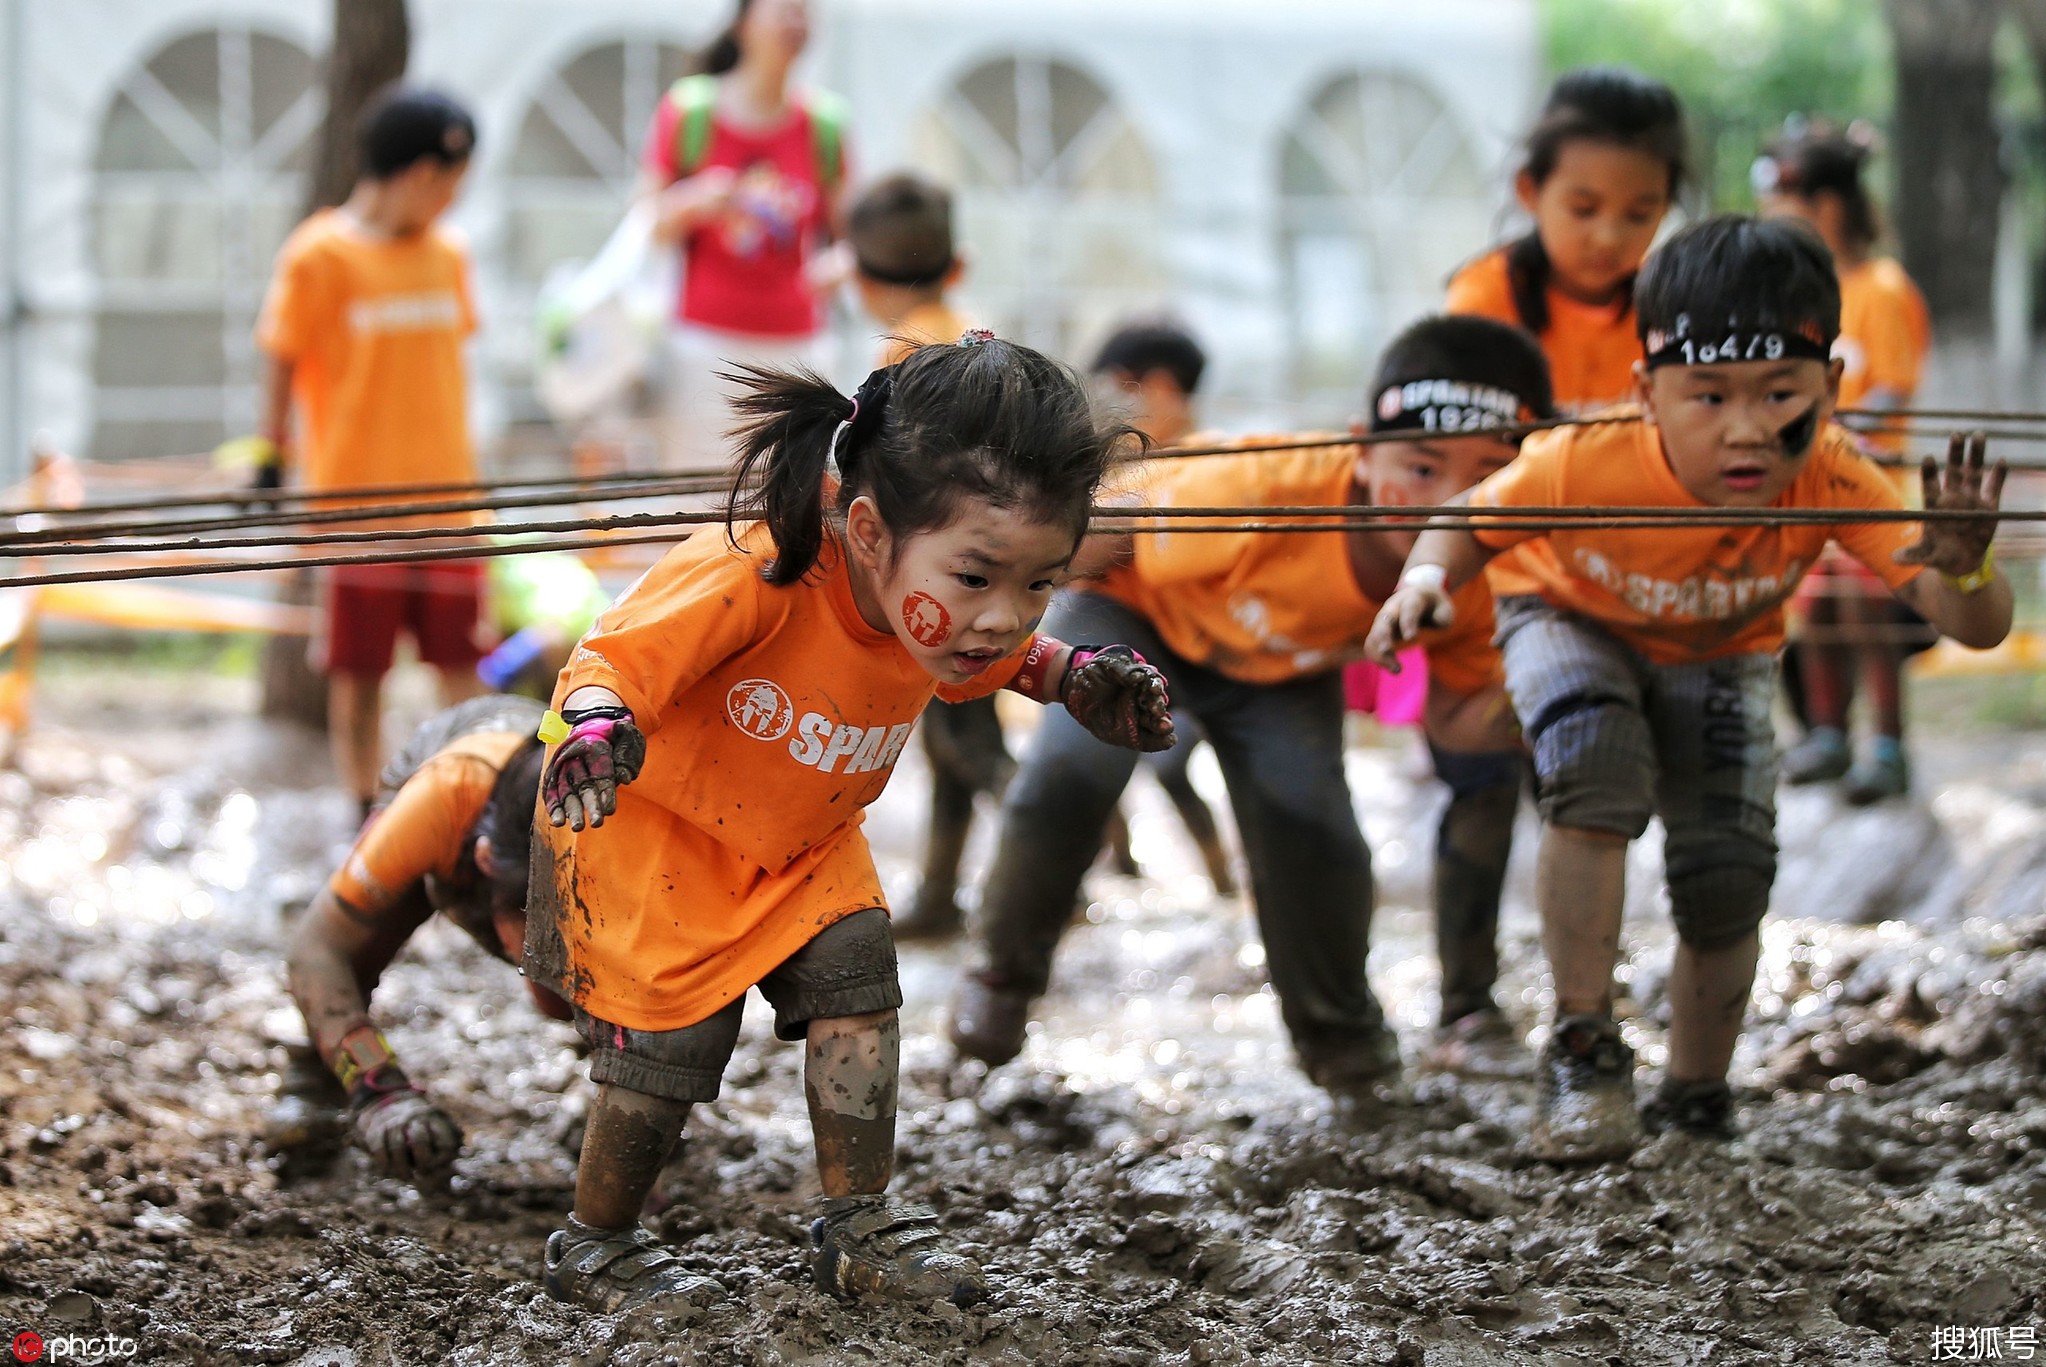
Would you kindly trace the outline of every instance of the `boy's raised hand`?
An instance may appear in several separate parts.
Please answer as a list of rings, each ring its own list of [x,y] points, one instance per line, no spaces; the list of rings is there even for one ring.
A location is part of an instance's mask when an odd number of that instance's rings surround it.
[[[1091,734],[1109,744],[1147,752],[1165,751],[1177,743],[1164,676],[1127,645],[1074,646],[1060,687],[1061,699],[1069,712]]]
[[[1951,578],[1962,578],[1980,569],[1994,537],[2007,465],[2001,460],[1985,468],[1986,436],[1981,432],[1951,437],[1945,466],[1928,456],[1921,465],[1924,509],[1981,511],[1982,517],[1924,522],[1920,540],[1894,554],[1897,563],[1923,565]]]
[[[1441,565],[1413,565],[1403,574],[1393,594],[1384,602],[1365,641],[1366,657],[1391,673],[1399,673],[1398,651],[1414,643],[1424,630],[1445,628],[1453,622],[1454,608]]]

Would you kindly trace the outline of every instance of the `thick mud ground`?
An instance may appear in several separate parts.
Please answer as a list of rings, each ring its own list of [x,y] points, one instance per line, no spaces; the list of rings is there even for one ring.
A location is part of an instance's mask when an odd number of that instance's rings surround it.
[[[1213,898],[1155,793],[1136,794],[1135,834],[1153,879],[1097,877],[1026,1056],[991,1075],[955,1064],[935,1033],[957,950],[907,948],[900,1194],[937,1206],[953,1244],[988,1266],[993,1303],[973,1312],[838,1305],[810,1287],[802,1242],[815,1187],[795,1047],[774,1043],[756,1011],[717,1105],[702,1107],[662,1189],[658,1228],[729,1293],[689,1325],[595,1317],[551,1303],[538,1288],[541,1242],[567,1209],[587,1089],[567,1028],[538,1018],[507,969],[435,923],[388,975],[376,1005],[395,1047],[469,1133],[458,1176],[443,1192],[372,1180],[354,1153],[322,1175],[285,1180],[255,1140],[296,1020],[281,991],[281,927],[330,867],[350,828],[318,747],[262,728],[237,691],[81,675],[49,688],[20,770],[0,785],[0,1331],[132,1339],[135,1362],[196,1364],[1149,1363],[1911,1363],[1941,1360],[1940,1328],[1997,1329],[2005,1357],[2046,1315],[2046,740],[1949,743],[1923,755],[1919,804],[1848,814],[1822,793],[1786,796],[1784,871],[1742,1059],[1744,1139],[1729,1147],[1664,1137],[1627,1162],[1559,1172],[1524,1158],[1528,1087],[1423,1078],[1415,1103],[1361,1125],[1343,1122],[1291,1066],[1246,906]],[[1425,869],[1435,796],[1400,745],[1377,745],[1352,761],[1384,888],[1373,974],[1414,1048],[1433,1012]],[[1648,847],[1638,852],[1627,977],[1644,1088],[1656,1075],[1666,931]],[[923,793],[908,765],[870,822],[891,888],[906,896]],[[1525,892],[1529,823],[1505,931],[1512,1013],[1532,1028],[1543,994]]]

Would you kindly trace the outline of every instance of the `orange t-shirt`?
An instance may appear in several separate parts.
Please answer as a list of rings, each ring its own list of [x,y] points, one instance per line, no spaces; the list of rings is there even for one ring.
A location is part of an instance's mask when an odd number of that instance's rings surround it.
[[[993,693],[1016,677],[1023,647],[967,686],[941,686],[887,633],[861,618],[842,558],[834,551],[800,584],[776,588],[759,575],[773,545],[763,525],[746,528],[734,549],[720,524],[704,528],[671,551],[606,612],[578,646],[556,685],[556,707],[577,688],[595,684],[619,694],[648,738],[645,765],[603,826],[578,833],[541,822],[542,868],[551,861],[559,921],[530,926],[529,945],[557,935],[563,964],[529,958],[529,969],[558,977],[564,992],[595,1017],[636,1029],[673,1030],[703,1020],[735,999],[838,918],[886,902],[860,827],[864,807],[880,795],[919,715],[935,694],[952,702]]]
[[[1630,400],[1635,390],[1632,366],[1643,358],[1634,309],[1582,304],[1552,287],[1546,292],[1551,324],[1538,338],[1550,365],[1554,397],[1559,411],[1578,415],[1596,412]],[[1459,270],[1450,283],[1444,309],[1449,313],[1478,315],[1525,327],[1511,295],[1506,248],[1496,249]]]
[[[937,345],[955,343],[973,325],[941,300],[919,305],[903,315],[890,330],[891,336],[884,343],[877,365],[886,366],[897,364],[922,345]]]
[[[1364,594],[1350,563],[1344,532],[1137,532],[1132,559],[1104,576],[1097,589],[1141,614],[1179,656],[1243,683],[1275,684],[1337,667],[1363,656],[1363,643],[1382,603]],[[1326,506],[1338,510],[1350,504],[1358,446],[1263,451],[1255,448],[1286,438],[1247,438],[1245,455],[1160,460],[1147,465],[1142,481],[1149,506]],[[1457,594],[1455,626],[1424,637],[1432,676],[1454,692],[1473,693],[1501,679],[1500,657],[1491,643],[1494,622],[1490,595],[1480,578]]]
[[[1558,607],[1595,620],[1653,662],[1671,663],[1777,650],[1784,641],[1784,604],[1832,538],[1894,590],[1922,571],[1893,561],[1892,554],[1918,538],[1913,524],[1893,522],[1824,526],[1672,527],[1521,532],[1504,522],[1475,532],[1482,545],[1505,550],[1486,570],[1497,598],[1536,593]],[[1667,463],[1656,428],[1637,420],[1618,420],[1539,433],[1527,439],[1514,463],[1475,487],[1473,508],[1575,506],[1700,508],[1705,506],[1681,485]],[[1904,506],[1890,482],[1839,427],[1828,426],[1776,507],[1895,509]]]
[[[378,485],[472,481],[477,473],[468,428],[463,346],[476,325],[465,252],[447,231],[437,227],[413,238],[393,239],[369,235],[338,210],[323,210],[311,216],[290,235],[279,256],[257,334],[262,349],[293,366],[293,396],[302,420],[299,457],[306,488],[331,491]]]
[[[1923,296],[1898,263],[1888,259],[1870,259],[1841,274],[1841,331],[1833,346],[1833,355],[1844,363],[1838,405],[1846,410],[1861,407],[1873,390],[1889,391],[1908,405],[1919,384],[1924,360],[1931,344],[1931,323]],[[1908,438],[1900,431],[1861,434],[1862,441],[1881,452],[1902,454],[1908,450]],[[1894,472],[1908,494],[1919,485],[1917,470],[1907,467]]]
[[[477,876],[469,859],[476,826],[507,763],[531,737],[521,732],[487,731],[460,736],[433,754],[402,785],[392,799],[361,832],[343,866],[329,881],[329,889],[338,900],[374,917],[430,876],[461,888]]]

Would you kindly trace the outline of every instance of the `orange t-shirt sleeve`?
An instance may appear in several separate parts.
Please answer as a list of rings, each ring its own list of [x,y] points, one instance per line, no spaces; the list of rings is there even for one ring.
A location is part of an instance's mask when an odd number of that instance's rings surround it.
[[[473,278],[473,263],[468,253],[457,246],[456,295],[459,309],[460,331],[464,337],[474,335],[479,328],[479,316],[475,301]]]
[[[257,343],[266,352],[282,361],[295,361],[307,353],[333,308],[318,255],[288,243],[277,263],[258,325]]]
[[[671,553],[608,609],[574,650],[554,693],[557,708],[575,689],[592,685],[607,688],[622,698],[643,733],[654,733],[670,703],[710,671],[754,641],[760,628],[760,596],[768,587],[757,575],[763,559],[756,555],[704,553],[693,538]],[[714,525],[696,535],[723,538],[725,529]]]
[[[1502,253],[1495,252],[1459,270],[1451,281],[1445,298],[1444,311],[1450,314],[1482,316],[1517,325],[1521,323],[1512,296]]]
[[[1563,441],[1528,439],[1517,458],[1473,488],[1469,501],[1472,509],[1491,508],[1562,506],[1566,501],[1561,495],[1561,480]],[[1544,533],[1521,530],[1515,521],[1503,521],[1474,529],[1473,533],[1482,546],[1500,551]]]
[[[459,859],[473,804],[461,790],[462,764],[430,760],[412,777],[360,835],[344,863],[328,884],[336,899],[371,915],[385,910],[429,874],[449,874]]]
[[[1844,435],[1827,443],[1821,456],[1829,462],[1821,506],[1894,510],[1906,507],[1890,477],[1855,449]],[[1839,525],[1832,530],[1834,539],[1894,591],[1924,572],[1924,565],[1898,564],[1893,555],[1919,538],[1918,523],[1890,521]]]

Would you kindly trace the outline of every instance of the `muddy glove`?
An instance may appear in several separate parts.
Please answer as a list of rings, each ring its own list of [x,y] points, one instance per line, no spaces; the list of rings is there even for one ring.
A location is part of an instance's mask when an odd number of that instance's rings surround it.
[[[1150,752],[1169,750],[1176,740],[1164,676],[1126,645],[1074,646],[1072,650],[1060,688],[1061,700],[1071,715],[1098,740],[1125,748]]]
[[[381,1034],[365,1022],[341,1038],[333,1069],[348,1091],[352,1137],[380,1174],[402,1178],[437,1174],[451,1167],[461,1148],[462,1134],[456,1123],[407,1078]]]
[[[541,792],[551,824],[579,830],[603,825],[603,819],[616,811],[616,788],[635,779],[645,759],[646,741],[627,708],[604,706],[548,715],[541,728],[540,739],[560,743],[543,774]]]

